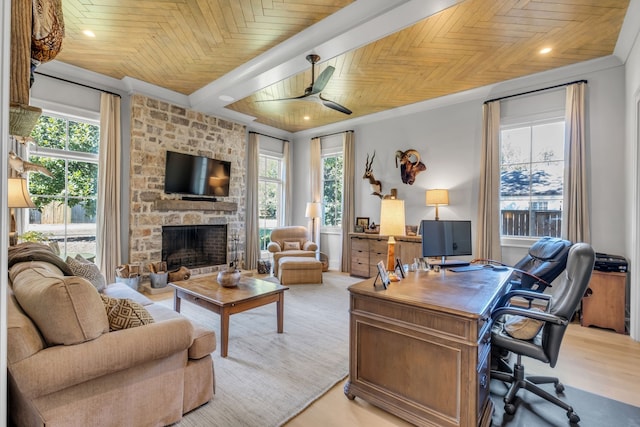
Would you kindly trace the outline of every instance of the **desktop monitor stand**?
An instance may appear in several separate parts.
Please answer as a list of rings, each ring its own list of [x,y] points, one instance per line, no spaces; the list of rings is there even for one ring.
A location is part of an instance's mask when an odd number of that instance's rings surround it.
[[[441,262],[439,263],[435,262],[430,262],[430,266],[434,266],[437,265],[441,267],[442,268],[452,268],[457,267],[468,266],[470,263],[466,261],[458,260],[446,260],[446,256],[442,256],[441,258]]]

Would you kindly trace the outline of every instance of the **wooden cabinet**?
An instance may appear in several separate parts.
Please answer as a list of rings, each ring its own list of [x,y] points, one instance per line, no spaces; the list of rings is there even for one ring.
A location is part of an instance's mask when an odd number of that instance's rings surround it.
[[[350,377],[343,390],[349,399],[360,398],[416,425],[425,426],[470,427],[490,425],[493,406],[489,397],[491,338],[491,312],[499,297],[508,289],[505,285],[510,273],[479,270],[468,276],[442,270],[439,274],[432,271],[409,272],[399,283],[393,283],[386,289],[373,287],[374,278],[350,286]]]
[[[377,274],[377,270],[376,266],[379,261],[384,261],[386,265],[388,245],[388,236],[383,236],[378,234],[350,233],[351,263],[350,275],[365,278],[373,277]],[[421,257],[421,236],[396,236],[395,256],[405,263],[411,263],[415,257]]]
[[[592,325],[604,328],[612,329],[619,333],[625,334],[626,273],[593,271],[588,290],[582,300],[581,323],[582,326],[588,326]]]

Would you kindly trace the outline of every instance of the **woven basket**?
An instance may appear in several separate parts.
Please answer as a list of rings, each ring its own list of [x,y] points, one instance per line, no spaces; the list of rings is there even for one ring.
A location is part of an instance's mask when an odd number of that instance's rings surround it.
[[[321,252],[319,254],[319,260],[321,261],[322,265],[322,270],[323,272],[327,272],[328,270],[329,264],[327,255]]]
[[[10,135],[26,137],[30,136],[42,112],[40,108],[14,103],[10,103],[9,126],[9,131]]]

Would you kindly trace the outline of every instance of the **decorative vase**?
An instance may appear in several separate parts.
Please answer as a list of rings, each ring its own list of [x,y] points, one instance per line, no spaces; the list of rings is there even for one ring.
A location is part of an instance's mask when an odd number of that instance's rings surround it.
[[[217,276],[217,281],[221,286],[230,288],[237,286],[240,280],[241,276],[240,271],[233,269],[224,270],[219,272]]]

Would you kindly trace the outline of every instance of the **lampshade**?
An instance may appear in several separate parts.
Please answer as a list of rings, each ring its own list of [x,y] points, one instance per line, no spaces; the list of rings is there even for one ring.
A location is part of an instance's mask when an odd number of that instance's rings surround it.
[[[8,178],[8,208],[35,208],[35,205],[31,199],[28,192],[26,179],[22,178]]]
[[[447,189],[433,189],[429,190],[426,190],[426,206],[430,206],[447,205],[449,204],[449,195]]]
[[[322,206],[320,202],[308,202],[306,206],[306,210],[305,217],[308,218],[319,218],[322,216],[321,213]]]
[[[380,234],[391,236],[405,235],[405,216],[404,201],[396,199],[383,199],[381,202],[380,225]]]

